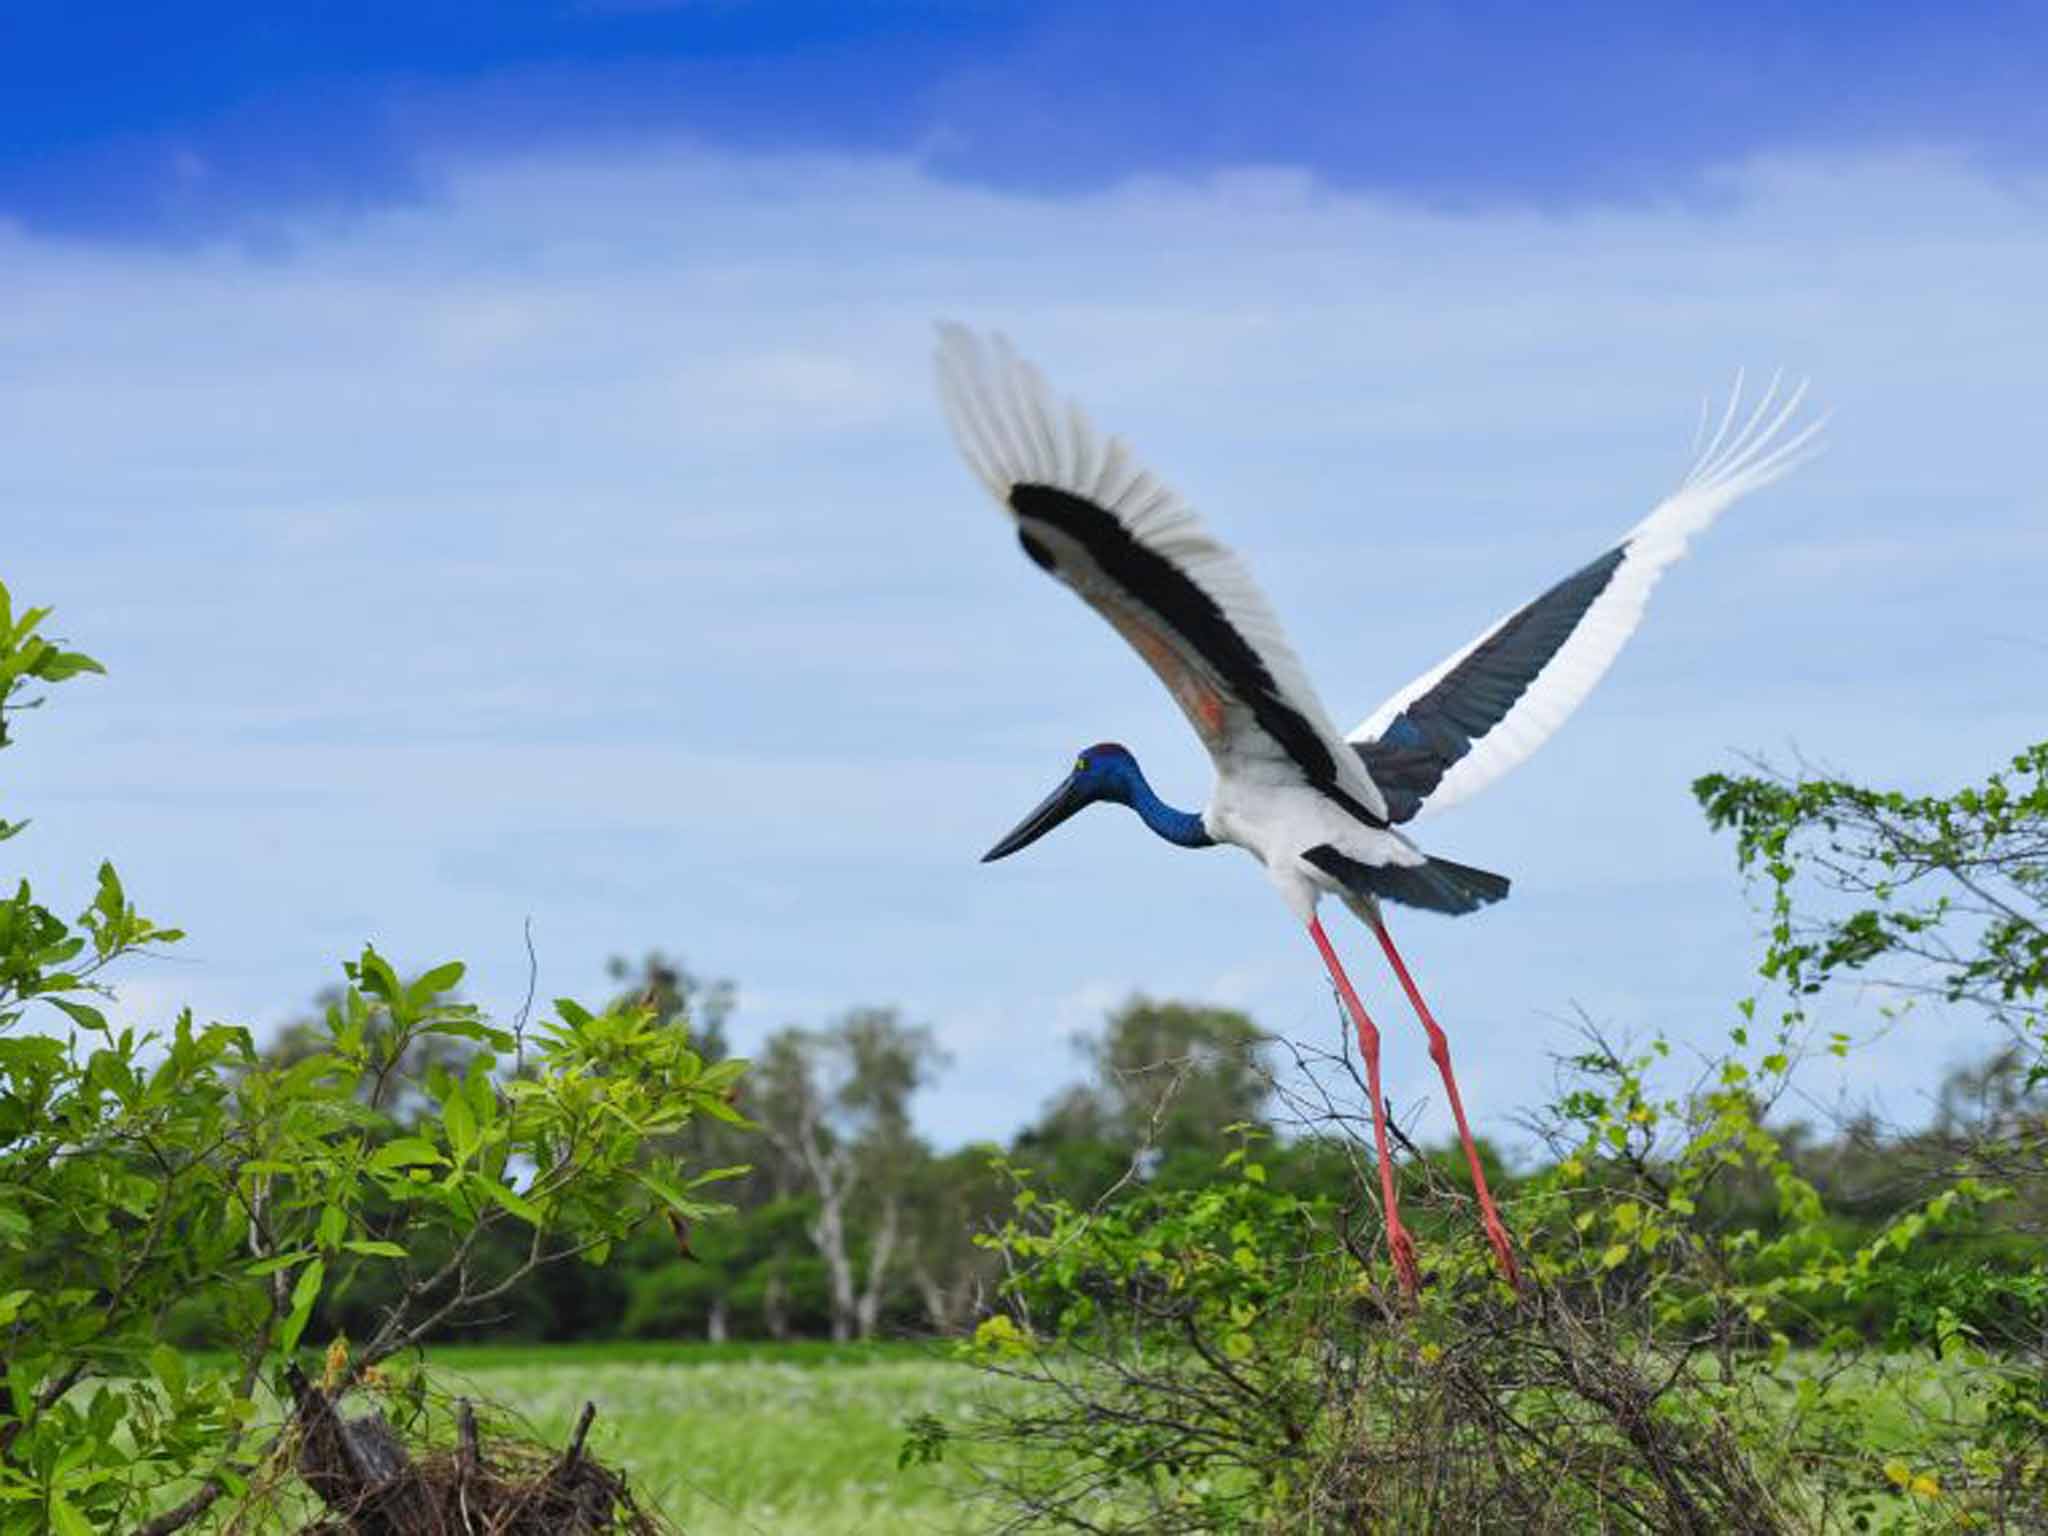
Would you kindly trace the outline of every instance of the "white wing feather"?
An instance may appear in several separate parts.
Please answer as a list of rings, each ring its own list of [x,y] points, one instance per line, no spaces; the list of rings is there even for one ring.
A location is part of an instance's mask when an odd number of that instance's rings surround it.
[[[937,359],[942,400],[961,453],[976,476],[1016,521],[1010,494],[1019,485],[1045,486],[1082,498],[1111,515],[1132,539],[1173,564],[1208,597],[1256,655],[1283,701],[1321,737],[1331,754],[1341,786],[1376,815],[1385,815],[1385,801],[1326,713],[1269,603],[1242,561],[1215,537],[1178,495],[1136,462],[1121,437],[1099,435],[1076,404],[1056,399],[1039,373],[1000,336],[983,340],[961,326],[942,325]],[[1183,705],[1221,767],[1243,767],[1246,757],[1281,755],[1269,737],[1246,730],[1250,716],[1225,682],[1190,643],[1092,563],[1084,569],[1064,560],[1057,574],[1145,652],[1129,626],[1136,619],[1173,650],[1174,660],[1226,695],[1234,717],[1222,735],[1206,729],[1157,655],[1145,655]]]
[[[1825,417],[1784,436],[1805,396],[1804,382],[1780,400],[1777,377],[1738,431],[1731,433],[1739,408],[1743,383],[1739,374],[1718,427],[1678,489],[1624,536],[1625,556],[1604,590],[1506,715],[1446,771],[1419,814],[1425,816],[1459,802],[1496,780],[1533,754],[1583,701],[1641,622],[1649,594],[1665,570],[1685,554],[1691,540],[1737,500],[1783,476],[1812,454]],[[1354,742],[1378,739],[1410,702],[1431,689],[1513,615],[1508,615],[1384,702],[1348,736]]]

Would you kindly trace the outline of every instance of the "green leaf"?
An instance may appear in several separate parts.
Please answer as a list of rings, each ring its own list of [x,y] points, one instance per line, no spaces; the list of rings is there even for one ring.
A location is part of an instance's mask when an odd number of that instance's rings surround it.
[[[719,1182],[743,1176],[753,1171],[753,1165],[743,1164],[719,1167],[697,1174],[688,1181],[687,1188],[695,1189],[710,1183]]]
[[[493,1200],[507,1211],[537,1229],[546,1223],[546,1216],[539,1206],[516,1193],[507,1186],[500,1183],[493,1182],[485,1186]]]
[[[356,966],[362,990],[389,1004],[397,1005],[404,1001],[404,992],[392,967],[373,947],[366,947]]]
[[[289,1354],[296,1348],[324,1282],[325,1266],[323,1259],[315,1258],[301,1272],[291,1294],[291,1309],[280,1333],[279,1348],[282,1353]]]
[[[125,893],[117,872],[111,861],[102,861],[97,873],[97,887],[93,904],[94,910],[109,920],[118,920],[126,910]]]
[[[477,1145],[479,1139],[476,1117],[458,1084],[445,1103],[443,1117],[451,1148],[458,1161],[465,1160]]]
[[[344,1242],[341,1246],[347,1251],[367,1256],[398,1258],[406,1258],[407,1250],[395,1243],[383,1240],[353,1239]]]
[[[695,1100],[695,1109],[723,1122],[739,1127],[752,1129],[751,1122],[737,1109],[720,1098],[712,1097]]]
[[[304,1267],[294,1285],[291,1298],[293,1307],[310,1306],[317,1297],[324,1282],[325,1264],[323,1259],[315,1258]]]
[[[298,1265],[313,1256],[311,1250],[298,1249],[259,1260],[249,1266],[245,1273],[253,1277],[260,1277]]]
[[[408,990],[408,997],[417,1007],[422,1007],[433,998],[458,986],[466,973],[465,965],[458,961],[447,963],[424,973],[414,981]]]
[[[65,998],[45,995],[42,1000],[64,1013],[80,1026],[97,1033],[107,1033],[108,1025],[103,1014],[94,1007]]]
[[[94,1536],[93,1527],[60,1493],[52,1493],[48,1508],[49,1525],[55,1536]]]
[[[165,1343],[158,1343],[152,1349],[149,1356],[153,1372],[174,1402],[186,1396],[187,1376],[183,1357],[176,1349]]]
[[[433,1144],[419,1137],[399,1137],[376,1149],[371,1156],[368,1165],[372,1171],[390,1171],[408,1167],[446,1164],[447,1159]]]
[[[50,650],[43,653],[33,669],[33,675],[46,682],[61,682],[83,673],[104,674],[105,668],[94,659],[81,653]]]

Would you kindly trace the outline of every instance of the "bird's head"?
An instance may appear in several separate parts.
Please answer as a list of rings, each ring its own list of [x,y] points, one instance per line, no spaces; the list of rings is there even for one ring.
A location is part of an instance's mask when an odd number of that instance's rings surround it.
[[[1001,859],[1026,847],[1087,806],[1102,800],[1130,805],[1135,787],[1143,781],[1136,760],[1126,748],[1113,742],[1090,746],[1077,755],[1068,777],[1020,823],[983,856],[982,863]]]

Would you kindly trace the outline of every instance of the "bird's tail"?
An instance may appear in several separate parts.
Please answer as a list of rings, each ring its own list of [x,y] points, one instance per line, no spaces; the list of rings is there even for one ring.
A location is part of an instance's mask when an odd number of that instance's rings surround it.
[[[1308,851],[1303,857],[1339,880],[1353,893],[1448,915],[1465,915],[1506,897],[1511,881],[1500,875],[1440,858],[1428,858],[1420,866],[1374,865],[1350,858],[1327,844]]]
[[[1469,913],[1506,897],[1511,883],[1502,875],[1432,856],[1420,867],[1386,866],[1370,870],[1377,895],[1398,903],[1453,915]]]

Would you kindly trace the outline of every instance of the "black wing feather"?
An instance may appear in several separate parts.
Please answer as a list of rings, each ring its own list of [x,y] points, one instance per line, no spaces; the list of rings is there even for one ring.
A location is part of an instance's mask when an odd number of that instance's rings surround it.
[[[1286,696],[1259,655],[1232,624],[1215,599],[1168,558],[1141,542],[1112,514],[1093,501],[1051,485],[1020,483],[1011,488],[1007,501],[1020,521],[1020,539],[1027,553],[1041,568],[1057,573],[1057,560],[1029,531],[1030,523],[1041,523],[1074,539],[1112,580],[1153,611],[1187,641],[1252,713],[1259,726],[1281,747],[1311,784],[1365,825],[1383,829],[1388,822],[1352,796],[1338,780],[1336,760],[1315,727]]]
[[[1606,552],[1511,615],[1425,693],[1410,701],[1376,740],[1352,743],[1388,802],[1390,818],[1395,824],[1412,819],[1452,765],[1504,718],[1571,635],[1628,556],[1626,542]]]

